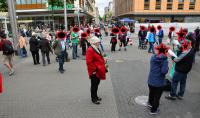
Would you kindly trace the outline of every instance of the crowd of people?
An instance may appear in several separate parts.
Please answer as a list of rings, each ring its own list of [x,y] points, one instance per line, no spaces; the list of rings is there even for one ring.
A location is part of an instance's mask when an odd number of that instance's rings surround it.
[[[195,54],[198,53],[199,55],[200,35],[200,29],[198,28],[193,32],[188,32],[188,30],[181,28],[179,32],[175,33],[175,27],[170,27],[168,36],[167,41],[167,45],[163,43],[164,36],[164,31],[160,25],[156,27],[154,26],[140,26],[140,29],[138,33],[138,37],[139,41],[138,48],[141,49],[147,49],[147,44],[149,44],[148,53],[153,53],[153,54],[150,60],[150,70],[148,79],[149,93],[148,106],[151,110],[150,109],[150,114],[157,114],[159,110],[158,110],[160,98],[163,92],[166,85],[166,75],[169,70],[169,62],[168,58],[169,54],[174,64],[170,72],[172,75],[170,79],[171,85],[170,89],[171,89],[169,96],[166,96],[166,99],[172,100],[179,99],[183,99],[184,93],[185,91],[187,75],[190,71],[195,60]],[[102,41],[103,40],[101,31],[99,27],[83,26],[79,27],[75,26],[70,28],[70,31],[66,32],[64,26],[56,32],[56,36],[54,39],[53,35],[44,30],[40,35],[34,32],[33,31],[29,42],[23,32],[19,37],[17,48],[19,49],[18,54],[21,58],[27,57],[27,45],[29,44],[30,50],[33,60],[33,64],[36,65],[40,64],[40,57],[39,50],[41,50],[42,60],[43,67],[47,64],[51,64],[50,55],[49,57],[50,52],[56,54],[56,59],[59,65],[58,70],[61,74],[65,72],[64,66],[64,62],[69,61],[68,49],[72,48],[72,59],[75,60],[81,56],[78,53],[78,46],[82,47],[82,54],[85,58],[88,71],[89,78],[91,79],[91,101],[95,104],[100,104],[101,98],[97,94],[98,87],[100,83],[100,80],[106,80],[106,72],[108,72],[107,64],[107,60],[105,50]],[[117,43],[119,44],[119,52],[124,46],[124,51],[127,51],[127,45],[131,45],[132,35],[129,28],[125,26],[115,26],[109,31],[108,26],[104,26],[105,36],[108,36],[110,31],[110,36],[111,52],[115,52]],[[0,48],[3,52],[5,65],[7,66],[10,72],[9,74],[10,76],[14,74],[13,66],[12,61],[15,51],[12,45],[12,42],[8,40],[5,33],[1,33],[1,39]],[[177,95],[177,87],[180,83],[180,90]],[[174,37],[177,33],[178,38]],[[172,46],[172,50],[170,49]]]

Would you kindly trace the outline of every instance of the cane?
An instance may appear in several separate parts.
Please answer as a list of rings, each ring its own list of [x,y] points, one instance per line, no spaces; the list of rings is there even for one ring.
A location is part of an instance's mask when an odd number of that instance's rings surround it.
[[[1,72],[0,74],[0,93],[4,92],[3,91],[3,77]]]

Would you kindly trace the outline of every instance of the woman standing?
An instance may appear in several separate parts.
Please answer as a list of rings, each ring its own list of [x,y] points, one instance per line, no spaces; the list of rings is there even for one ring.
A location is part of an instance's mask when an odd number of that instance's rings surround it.
[[[105,80],[106,78],[106,72],[105,61],[101,52],[99,48],[100,44],[100,39],[95,36],[94,36],[90,38],[89,41],[91,45],[87,50],[86,55],[86,61],[88,72],[89,77],[91,80],[91,99],[94,104],[100,104],[101,98],[98,97],[97,92],[100,81],[101,80]]]
[[[149,93],[148,107],[152,108],[151,109],[150,114],[157,114],[159,110],[158,110],[160,99],[162,95],[163,91],[163,87],[165,86],[165,76],[168,72],[168,62],[167,53],[169,48],[165,46],[165,45],[161,43],[160,45],[155,48],[158,51],[157,54],[152,55],[150,63],[150,70],[148,79]]]

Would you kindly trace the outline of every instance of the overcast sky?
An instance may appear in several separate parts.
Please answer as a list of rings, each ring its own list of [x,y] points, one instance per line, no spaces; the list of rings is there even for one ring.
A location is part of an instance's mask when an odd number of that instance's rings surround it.
[[[109,1],[113,1],[111,0],[96,0],[96,7],[100,8],[99,9],[100,15],[103,16],[104,12],[104,7],[108,6]]]

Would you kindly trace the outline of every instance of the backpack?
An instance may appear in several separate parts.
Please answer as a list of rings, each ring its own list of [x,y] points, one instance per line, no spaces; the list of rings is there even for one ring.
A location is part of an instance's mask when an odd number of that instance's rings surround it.
[[[14,49],[12,45],[9,41],[5,41],[4,44],[4,52],[6,55],[10,55],[14,53]]]

